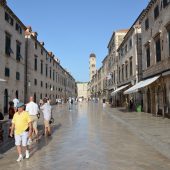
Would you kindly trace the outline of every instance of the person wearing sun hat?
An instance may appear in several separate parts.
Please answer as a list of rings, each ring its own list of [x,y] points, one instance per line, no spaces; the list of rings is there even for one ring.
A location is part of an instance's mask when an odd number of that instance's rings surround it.
[[[20,102],[16,106],[18,110],[14,115],[14,116],[12,120],[12,126],[10,136],[12,137],[14,132],[15,135],[15,144],[17,148],[17,151],[19,156],[17,160],[17,162],[18,162],[23,160],[22,152],[22,148],[25,150],[25,158],[29,158],[29,151],[27,147],[27,145],[28,137],[31,136],[32,130],[32,124],[31,119],[28,112],[24,111],[25,106],[24,103]],[[14,129],[15,130],[15,134],[14,131]],[[21,148],[21,143],[22,145],[22,146]]]

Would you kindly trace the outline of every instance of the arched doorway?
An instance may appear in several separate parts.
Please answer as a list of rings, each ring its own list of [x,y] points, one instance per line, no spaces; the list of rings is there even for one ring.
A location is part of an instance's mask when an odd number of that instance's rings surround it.
[[[15,96],[18,100],[19,97],[19,93],[18,90],[16,90]]]
[[[34,101],[36,104],[36,93],[34,93]]]
[[[168,93],[167,92],[166,85],[164,85],[163,88],[163,101],[164,111],[164,115],[167,114],[168,114]],[[168,115],[168,116],[169,116],[170,115]]]
[[[148,89],[147,94],[147,112],[150,113],[151,113],[151,96],[150,89]]]
[[[158,111],[157,109],[158,114],[161,114],[162,116],[163,112],[162,108],[163,106],[163,92],[160,86],[159,85],[157,92],[157,103]]]
[[[5,89],[4,94],[4,113],[8,113],[8,91],[9,90]]]

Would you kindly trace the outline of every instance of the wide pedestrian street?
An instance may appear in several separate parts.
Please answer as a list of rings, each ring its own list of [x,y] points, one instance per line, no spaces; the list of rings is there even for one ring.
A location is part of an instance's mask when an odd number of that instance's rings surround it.
[[[154,117],[150,114],[145,113],[127,112],[123,110],[107,107],[104,109],[100,103],[93,103],[81,102],[83,103],[74,104],[70,112],[67,105],[59,105],[53,107],[53,116],[55,119],[53,126],[53,132],[52,136],[47,138],[42,135],[42,130],[39,132],[41,133],[39,142],[36,144],[35,140],[31,146],[31,157],[27,160],[25,159],[21,162],[16,162],[17,154],[14,147],[3,154],[0,159],[0,170],[170,170],[170,134],[169,130],[170,124],[170,120],[159,117]],[[42,119],[39,123],[41,128]]]

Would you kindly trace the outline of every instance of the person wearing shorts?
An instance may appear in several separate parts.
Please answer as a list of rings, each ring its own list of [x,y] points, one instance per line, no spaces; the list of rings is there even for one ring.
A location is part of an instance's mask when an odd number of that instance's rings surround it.
[[[22,149],[23,148],[24,152],[25,150],[25,158],[29,159],[29,151],[27,147],[28,136],[29,137],[31,135],[32,131],[32,126],[31,119],[28,112],[24,111],[24,103],[20,102],[17,105],[18,112],[15,113],[13,118],[12,121],[12,125],[10,135],[12,137],[14,132],[15,137],[15,144],[17,148],[18,156],[19,154],[17,161],[18,162],[23,160]],[[15,129],[15,134],[14,131]],[[22,147],[21,146],[22,144]]]
[[[29,114],[32,121],[33,128],[33,132],[34,132],[36,136],[36,140],[38,140],[38,131],[37,126],[38,118],[39,108],[38,106],[34,101],[33,97],[31,96],[29,100],[30,101],[26,106],[26,110]],[[32,140],[32,135],[29,139],[28,144],[31,144]]]

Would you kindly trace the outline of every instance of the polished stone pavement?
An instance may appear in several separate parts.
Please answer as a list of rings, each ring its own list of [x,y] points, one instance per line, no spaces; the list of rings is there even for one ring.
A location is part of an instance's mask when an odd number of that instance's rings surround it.
[[[99,103],[79,103],[78,105],[74,105],[71,111],[68,110],[68,106],[63,105],[55,106],[53,110],[53,115],[55,119],[55,123],[53,125],[53,132],[52,136],[48,138],[41,136],[39,143],[33,142],[31,149],[31,156],[29,160],[24,160],[18,164],[15,160],[17,156],[15,148],[13,148],[1,156],[0,161],[0,170],[69,170],[170,170],[170,157],[168,153],[170,153],[170,131],[169,133],[170,125],[170,120],[154,117],[150,114],[133,112],[131,113],[108,107],[104,108]]]

